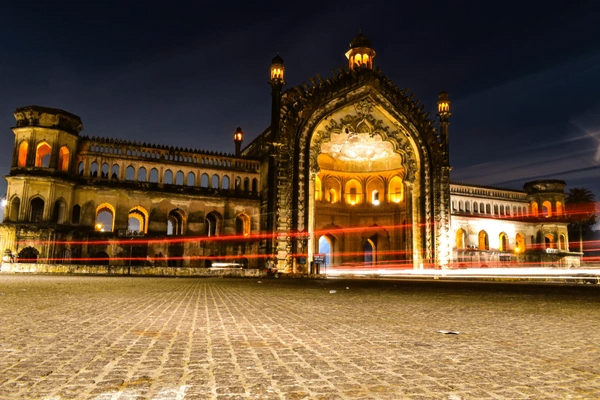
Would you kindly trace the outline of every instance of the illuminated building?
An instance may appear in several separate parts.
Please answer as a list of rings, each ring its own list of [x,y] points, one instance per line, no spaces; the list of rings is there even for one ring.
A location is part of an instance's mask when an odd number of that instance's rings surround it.
[[[0,246],[5,253],[46,263],[109,263],[115,265],[166,265],[203,268],[216,259],[262,268],[266,259],[274,261],[282,272],[306,272],[315,254],[325,254],[328,264],[388,266],[411,268],[451,268],[512,265],[518,262],[568,266],[579,263],[579,254],[569,252],[564,209],[564,182],[551,180],[531,183],[522,191],[450,183],[449,138],[450,101],[447,92],[439,95],[436,123],[406,91],[401,91],[372,65],[376,53],[362,32],[353,40],[347,53],[348,64],[329,79],[310,78],[310,83],[284,90],[285,63],[278,54],[272,61],[270,73],[272,99],[271,126],[243,149],[243,131],[239,127],[234,133],[235,153],[230,155],[114,139],[79,136],[83,126],[80,118],[62,110],[33,106],[16,109],[15,139]]]

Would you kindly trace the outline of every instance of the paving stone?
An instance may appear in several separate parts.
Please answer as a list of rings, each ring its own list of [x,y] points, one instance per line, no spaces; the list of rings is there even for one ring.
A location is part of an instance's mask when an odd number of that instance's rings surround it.
[[[557,399],[600,399],[600,285],[524,285],[338,280],[265,280],[259,286],[254,279],[90,277],[0,274],[3,297],[0,303],[0,399],[219,399]],[[440,334],[438,330],[457,330],[459,335]],[[329,295],[329,290],[337,290],[336,296]]]

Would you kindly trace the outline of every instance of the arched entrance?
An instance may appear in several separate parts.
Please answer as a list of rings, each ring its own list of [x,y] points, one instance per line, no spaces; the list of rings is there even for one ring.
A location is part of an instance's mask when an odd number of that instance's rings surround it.
[[[36,249],[32,247],[27,247],[23,249],[18,253],[18,260],[16,260],[20,263],[36,263],[38,259],[39,255],[39,251]]]
[[[418,150],[414,148],[406,132],[397,130],[397,122],[371,99],[364,99],[340,109],[316,125],[310,143],[310,172],[308,207],[309,231],[316,232],[319,226],[334,225],[344,234],[344,240],[336,245],[336,265],[374,265],[378,263],[401,263],[421,267],[424,255],[422,251],[413,251],[428,246],[423,241],[428,229],[426,224],[414,223],[422,218],[422,196],[418,197],[414,192],[420,190],[421,183],[415,179],[419,175]],[[386,252],[379,251],[376,232],[383,228],[389,238]],[[321,235],[313,235],[312,252],[325,254]],[[370,230],[365,240],[364,229]]]
[[[325,255],[325,265],[323,266],[330,266],[331,264],[331,257],[332,247],[333,249],[332,241],[328,236],[324,235],[319,238],[318,246],[319,244],[318,253],[321,254]]]

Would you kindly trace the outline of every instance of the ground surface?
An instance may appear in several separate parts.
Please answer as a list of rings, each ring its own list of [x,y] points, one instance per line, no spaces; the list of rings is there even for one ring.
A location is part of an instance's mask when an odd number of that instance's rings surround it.
[[[324,280],[188,278],[146,278],[0,275],[0,399],[334,399],[600,399],[600,285],[528,285],[522,284]],[[439,330],[458,331],[459,335],[438,333]]]

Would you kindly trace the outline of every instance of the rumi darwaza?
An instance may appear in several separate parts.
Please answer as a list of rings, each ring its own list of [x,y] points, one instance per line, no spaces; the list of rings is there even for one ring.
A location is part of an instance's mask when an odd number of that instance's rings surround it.
[[[373,63],[376,53],[362,32],[350,44],[346,66],[338,68],[330,78],[312,77],[304,84],[284,90],[285,69],[283,59],[277,54],[269,68],[272,99],[270,126],[254,140],[245,145],[243,129],[233,131],[233,155],[111,138],[83,136],[80,117],[59,109],[31,105],[15,110],[14,147],[0,232],[0,249],[3,253],[3,270],[25,263],[32,265],[90,265],[205,268],[221,263],[259,270],[270,264],[282,273],[307,273],[316,262],[326,266],[422,269],[505,267],[523,265],[567,267],[579,265],[581,253],[570,252],[564,204],[564,180],[543,180],[526,183],[521,190],[452,182],[449,139],[451,104],[447,93],[440,92],[436,118],[431,118],[408,91],[397,88]]]

